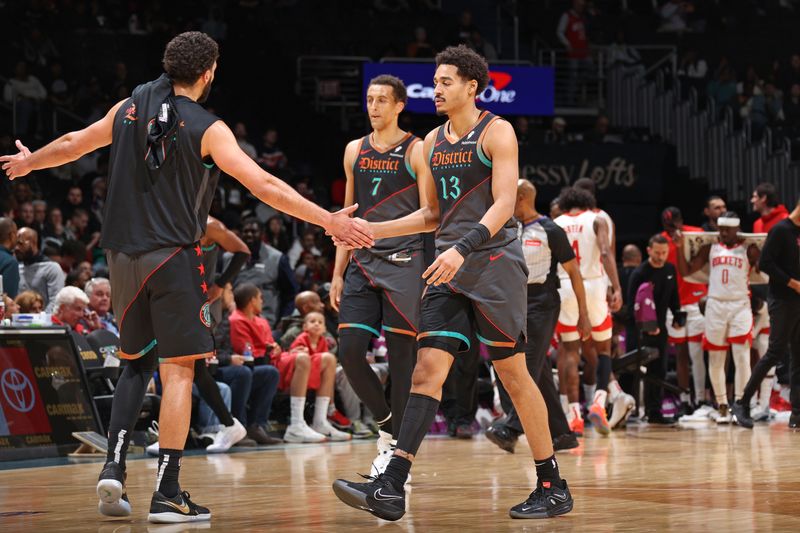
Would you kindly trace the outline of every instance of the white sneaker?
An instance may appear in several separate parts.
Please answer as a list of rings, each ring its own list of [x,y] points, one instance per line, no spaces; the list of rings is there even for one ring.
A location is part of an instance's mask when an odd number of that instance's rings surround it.
[[[327,419],[321,423],[312,425],[311,429],[325,436],[332,441],[348,441],[352,439],[352,434],[336,429]]]
[[[618,427],[624,427],[628,419],[632,413],[635,407],[635,401],[634,397],[626,393],[620,393],[614,401],[613,404],[612,414],[608,422],[611,429],[615,429]]]
[[[771,414],[769,408],[764,409],[757,407],[751,411],[751,417],[754,422],[767,421],[770,419]]]
[[[296,424],[291,424],[287,427],[283,438],[286,443],[319,443],[327,440],[326,436],[314,430],[304,422]]]
[[[235,444],[247,436],[247,429],[235,418],[233,418],[234,422],[233,426],[226,426],[214,436],[214,442],[206,447],[207,452],[212,453],[223,453],[227,451]]]
[[[158,456],[160,448],[159,447],[159,443],[157,440],[156,442],[146,447],[146,453],[149,455],[154,456]]]
[[[371,464],[370,471],[370,476],[377,477],[384,472],[393,454],[395,447],[392,442],[392,435],[383,431],[379,431],[379,437],[377,443],[378,454]]]
[[[719,406],[719,410],[714,414],[713,412],[710,416],[716,423],[721,425],[726,424],[730,424],[732,421],[732,414],[728,406],[723,404]]]

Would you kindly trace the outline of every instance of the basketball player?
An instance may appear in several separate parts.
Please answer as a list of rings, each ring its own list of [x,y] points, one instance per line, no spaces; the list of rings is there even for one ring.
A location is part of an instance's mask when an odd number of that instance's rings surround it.
[[[589,317],[592,328],[591,337],[599,346],[598,353],[611,354],[612,320],[608,309],[618,309],[621,305],[621,291],[616,266],[611,249],[610,229],[605,219],[594,211],[594,198],[588,191],[574,187],[561,192],[559,204],[563,214],[554,221],[563,228],[575,253],[584,283]],[[564,380],[569,403],[567,417],[573,432],[583,434],[583,421],[579,404],[578,375],[580,336],[577,330],[578,313],[576,295],[565,281],[566,271],[560,270],[562,281],[560,292],[562,302],[557,328],[563,347],[559,354],[559,371]],[[611,429],[606,415],[605,404],[608,398],[610,370],[610,358],[607,358],[608,368],[603,371],[604,381],[597,384],[597,390],[587,402],[591,401],[590,416],[595,429],[602,434],[608,434]],[[615,381],[616,386],[612,388],[611,401],[616,401],[623,393]],[[607,299],[608,287],[606,273],[611,282],[611,303]]]
[[[331,287],[331,304],[339,311],[340,361],[351,385],[361,400],[374,416],[379,428],[378,455],[371,465],[371,475],[376,476],[384,472],[393,452],[411,386],[416,338],[418,331],[420,299],[424,285],[421,275],[424,270],[421,233],[379,240],[373,248],[353,253],[338,247]],[[367,90],[367,109],[373,133],[348,144],[343,158],[346,177],[345,207],[358,202],[356,215],[372,222],[398,219],[429,205],[424,189],[416,186],[421,174],[429,172],[425,164],[420,139],[398,128],[398,118],[407,100],[406,88],[402,81],[394,76],[382,75],[371,80]],[[382,383],[365,358],[372,338],[380,336],[382,326],[388,349],[391,380],[391,408],[387,404]]]
[[[569,512],[574,504],[565,481],[560,478],[547,423],[547,411],[541,394],[527,371],[524,353],[526,318],[526,283],[528,274],[513,219],[518,177],[517,141],[511,124],[475,107],[475,98],[488,84],[488,64],[476,52],[462,45],[448,48],[437,55],[434,82],[434,103],[439,114],[448,116],[448,121],[425,136],[424,149],[432,174],[421,174],[419,186],[426,188],[426,196],[437,200],[414,213],[398,220],[370,224],[379,239],[436,230],[437,259],[422,273],[428,284],[422,302],[418,353],[411,390],[394,454],[384,473],[365,484],[336,480],[333,490],[344,503],[387,520],[397,520],[405,514],[405,497],[403,486],[422,441],[435,416],[440,401],[442,386],[455,357],[468,348],[473,329],[488,349],[495,368],[517,410],[534,457],[538,479],[537,486],[527,499],[509,511],[515,518],[545,518]]]
[[[760,252],[755,243],[745,248],[741,243],[745,240],[739,237],[740,221],[736,213],[729,211],[718,218],[719,242],[703,246],[688,265],[683,253],[684,237],[679,230],[675,235],[679,273],[685,277],[709,265],[708,297],[705,309],[705,328],[703,347],[709,351],[709,375],[718,407],[717,424],[731,423],[731,416],[727,394],[725,362],[730,345],[735,366],[735,399],[740,400],[751,373],[750,362],[750,347],[752,339],[753,317],[749,294],[749,277],[752,266],[757,268]]]
[[[668,262],[672,263],[678,273],[677,278],[681,311],[686,313],[686,323],[678,328],[670,310],[667,311],[667,323],[668,342],[677,348],[677,374],[679,387],[688,391],[689,385],[689,363],[691,360],[691,371],[695,394],[695,406],[705,402],[706,364],[703,356],[702,339],[704,328],[704,318],[700,311],[699,302],[707,294],[708,288],[706,284],[688,282],[683,279],[678,266],[678,252],[674,239],[677,232],[701,232],[702,228],[684,224],[681,211],[676,207],[667,207],[662,213],[663,236],[667,239],[669,251]],[[680,414],[689,414],[691,410],[690,406],[691,396],[684,392],[680,396],[681,404]],[[701,405],[702,413],[709,407]]]
[[[371,230],[348,215],[357,208],[356,204],[333,215],[303,198],[281,180],[265,172],[241,150],[228,126],[200,106],[209,94],[215,73],[218,48],[215,41],[201,32],[185,32],[168,42],[163,59],[166,75],[136,88],[131,97],[114,105],[105,117],[82,130],[71,132],[33,153],[17,140],[18,154],[0,157],[7,176],[13,180],[34,171],[66,164],[96,149],[111,145],[108,193],[100,246],[107,250],[113,301],[123,311],[120,317],[121,357],[131,360],[122,373],[115,392],[108,437],[108,455],[97,486],[100,513],[113,516],[128,516],[132,510],[125,491],[125,458],[131,434],[149,382],[158,363],[163,387],[160,422],[160,450],[156,485],[148,519],[154,522],[185,522],[211,519],[211,511],[192,502],[178,483],[182,450],[188,430],[195,360],[213,356],[206,287],[200,268],[202,251],[198,241],[205,232],[207,216],[220,172],[233,176],[261,200],[286,213],[324,227],[328,233],[359,248],[372,245]]]
[[[584,376],[585,397],[594,399],[596,395],[599,401],[593,403],[589,410],[589,416],[596,430],[601,433],[606,433],[604,421],[606,419],[605,404],[606,397],[612,401],[614,405],[612,417],[608,421],[608,427],[612,429],[621,426],[627,419],[635,406],[635,399],[630,395],[623,392],[612,372],[612,361],[611,356],[612,339],[605,341],[597,341],[593,339],[589,339],[582,344],[582,352],[586,359],[586,354],[590,354],[589,359],[596,360],[596,383],[587,385],[587,373],[592,367],[587,365],[584,369]],[[574,182],[574,187],[585,191],[591,194],[595,204],[593,211],[598,217],[605,221],[608,229],[610,243],[609,250],[612,262],[616,265],[615,253],[616,249],[616,237],[615,224],[607,212],[597,207],[596,182],[590,178],[580,178]],[[618,305],[613,305],[609,308],[612,313],[620,310],[622,303],[621,297]],[[605,272],[607,286],[614,286],[608,272]],[[606,391],[607,393],[596,394],[595,387],[597,391]]]

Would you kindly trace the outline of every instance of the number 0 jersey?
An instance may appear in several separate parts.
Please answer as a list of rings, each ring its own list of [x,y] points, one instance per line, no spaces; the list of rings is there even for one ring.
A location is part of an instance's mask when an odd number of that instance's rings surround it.
[[[720,243],[713,243],[709,252],[709,282],[708,297],[720,300],[740,300],[749,298],[749,279],[750,265],[747,255],[747,248],[740,244],[729,248]]]
[[[354,199],[359,205],[355,215],[371,222],[377,222],[398,219],[419,209],[419,194],[415,175],[411,163],[411,153],[413,145],[421,139],[408,133],[399,143],[382,152],[376,149],[372,144],[369,135],[362,138],[353,170]],[[378,240],[370,251],[383,255],[405,250],[422,250],[422,235],[416,234]]]
[[[589,210],[586,210],[574,215],[564,214],[555,219],[555,223],[563,228],[575,253],[583,279],[589,279],[601,277],[604,273],[600,259],[600,252],[594,228],[594,223],[599,214]],[[568,278],[567,273],[559,267],[559,276],[563,279]]]
[[[494,202],[492,191],[492,162],[484,153],[481,147],[484,135],[490,125],[500,118],[484,110],[473,128],[457,141],[451,142],[446,135],[450,122],[437,128],[429,161],[436,188],[440,210],[440,224],[436,234],[436,247],[440,252],[449,248],[479,222]],[[512,218],[488,241],[477,249],[484,250],[503,246],[516,239],[517,228]]]

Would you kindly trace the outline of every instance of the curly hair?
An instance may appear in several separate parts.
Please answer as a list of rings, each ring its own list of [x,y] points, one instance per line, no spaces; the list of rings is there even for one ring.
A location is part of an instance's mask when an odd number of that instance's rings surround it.
[[[462,44],[462,45],[448,47],[441,52],[437,54],[435,60],[437,68],[443,64],[456,66],[459,76],[468,81],[475,79],[478,85],[477,90],[478,95],[488,86],[489,80],[489,73],[488,64],[484,57],[483,57],[473,50]]]
[[[562,192],[559,197],[559,207],[565,214],[574,208],[585,209],[593,209],[595,206],[595,201],[593,196],[585,190],[574,187],[570,187]]]
[[[391,87],[395,101],[406,103],[407,101],[407,92],[406,87],[402,80],[392,75],[382,74],[370,80],[369,86],[376,85],[382,85]]]
[[[196,31],[190,31],[179,34],[167,44],[163,58],[163,66],[168,76],[175,82],[182,84],[194,84],[203,73],[211,68],[219,55],[218,45],[211,37],[204,33]]]

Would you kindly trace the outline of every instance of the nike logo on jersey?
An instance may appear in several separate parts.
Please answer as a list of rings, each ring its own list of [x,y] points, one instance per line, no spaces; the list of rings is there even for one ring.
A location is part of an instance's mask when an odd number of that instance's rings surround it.
[[[500,258],[505,255],[505,252],[501,252],[498,254],[494,255],[490,255],[489,258],[490,261],[494,261]]]
[[[444,143],[445,141],[446,140],[442,140],[440,141],[434,145],[436,146],[434,147],[437,147]]]
[[[369,149],[367,149],[360,151],[360,155],[364,155],[370,152],[372,150],[368,148]]]
[[[381,493],[382,489],[378,489],[374,492],[373,496],[375,500],[382,501],[388,501],[402,499],[403,497],[404,496],[385,495]]]

